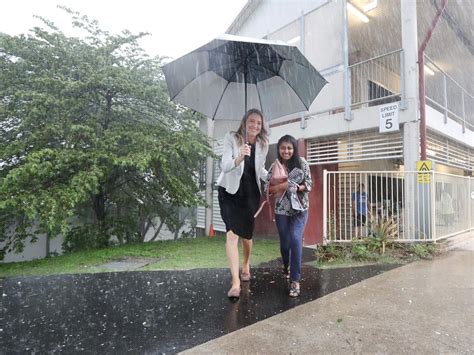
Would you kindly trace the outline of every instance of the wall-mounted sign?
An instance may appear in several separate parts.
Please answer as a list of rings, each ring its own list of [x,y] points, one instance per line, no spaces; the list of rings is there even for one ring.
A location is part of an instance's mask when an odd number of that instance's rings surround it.
[[[397,102],[384,105],[379,107],[379,117],[380,121],[379,126],[379,133],[391,132],[395,131],[399,131],[399,119],[398,114],[399,110],[399,106]]]
[[[429,183],[431,182],[431,178],[433,167],[433,163],[432,161],[424,160],[420,160],[422,161],[417,161],[416,166],[416,168],[418,172],[418,183]]]

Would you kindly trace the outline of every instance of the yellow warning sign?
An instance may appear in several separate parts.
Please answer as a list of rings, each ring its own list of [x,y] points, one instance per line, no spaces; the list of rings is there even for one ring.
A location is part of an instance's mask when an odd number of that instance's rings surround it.
[[[431,181],[431,174],[433,166],[432,161],[424,160],[420,160],[422,161],[417,161],[416,167],[418,172],[418,183],[430,183]]]

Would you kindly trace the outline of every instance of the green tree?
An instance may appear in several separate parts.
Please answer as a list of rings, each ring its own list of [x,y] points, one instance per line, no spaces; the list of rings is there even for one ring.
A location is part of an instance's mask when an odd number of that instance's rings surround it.
[[[83,39],[67,36],[50,22],[42,18],[46,29],[36,27],[27,35],[11,36],[0,33],[0,237],[4,244],[3,253],[8,249],[22,250],[24,238],[39,232],[54,236],[60,233],[82,238],[85,247],[106,246],[113,234],[122,242],[141,240],[154,217],[162,215],[166,222],[169,211],[179,206],[193,206],[199,201],[196,175],[200,161],[211,152],[206,139],[198,128],[198,117],[170,103],[161,69],[162,59],[148,57],[138,45],[138,40],[147,34],[134,35],[127,31],[115,36],[98,28],[98,23],[68,9],[63,8],[72,18],[74,26],[83,29],[88,35]]]

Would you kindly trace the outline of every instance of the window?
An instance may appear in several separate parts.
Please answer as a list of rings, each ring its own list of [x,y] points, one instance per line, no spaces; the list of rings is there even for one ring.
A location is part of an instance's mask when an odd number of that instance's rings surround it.
[[[396,95],[392,92],[380,85],[370,80],[368,82],[368,92],[369,106],[375,106],[392,102],[400,101],[400,96]]]

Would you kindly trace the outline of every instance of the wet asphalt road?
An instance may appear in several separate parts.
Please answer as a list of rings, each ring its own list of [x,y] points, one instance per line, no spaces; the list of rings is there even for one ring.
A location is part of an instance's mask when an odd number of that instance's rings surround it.
[[[371,266],[322,270],[304,266],[301,297],[293,300],[287,296],[288,282],[281,276],[279,268],[254,268],[251,282],[243,284],[242,297],[234,303],[225,296],[230,284],[230,275],[228,269],[199,269],[184,271],[144,271],[9,278],[0,281],[1,300],[0,317],[0,350],[6,353],[63,351],[67,352],[120,353],[126,352],[145,353],[176,353],[285,311],[395,267],[396,265]]]

